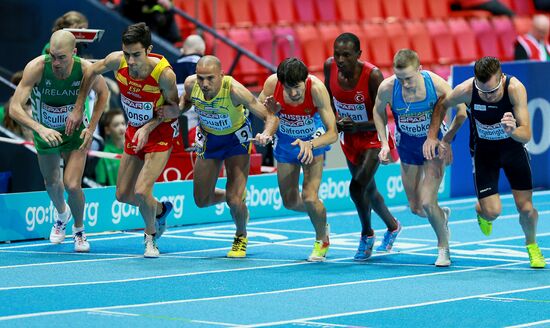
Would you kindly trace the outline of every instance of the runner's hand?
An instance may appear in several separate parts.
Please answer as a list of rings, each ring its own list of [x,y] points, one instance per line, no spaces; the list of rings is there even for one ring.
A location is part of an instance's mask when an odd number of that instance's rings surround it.
[[[37,132],[42,139],[47,142],[47,144],[51,147],[55,147],[59,146],[62,142],[62,134],[59,132],[55,130],[47,128],[43,126],[42,127],[42,128],[37,131]]]
[[[501,124],[503,125],[504,130],[507,134],[509,137],[514,132],[517,127],[516,120],[511,112],[505,112],[501,120]]]
[[[266,98],[264,102],[264,106],[272,113],[274,114],[278,113],[281,109],[281,107],[279,103],[277,102],[273,96],[270,96]]]
[[[440,144],[439,140],[428,137],[427,138],[423,145],[423,154],[426,159],[431,160],[436,158],[436,151]]]
[[[134,145],[134,150],[135,152],[139,152],[146,144],[150,133],[149,129],[145,126],[143,126],[136,131],[132,140],[132,144]]]
[[[181,113],[179,106],[175,103],[169,103],[171,104],[166,104],[160,107],[157,111],[157,115],[160,119],[164,120],[165,119],[174,119],[179,117]]]
[[[356,133],[357,131],[357,124],[349,117],[342,117],[337,123],[338,130],[339,132]]]
[[[93,134],[88,128],[84,128],[86,129],[83,129],[80,135],[80,139],[83,139],[83,141],[80,147],[79,146],[79,150],[87,150],[90,148],[93,138]]]
[[[392,162],[392,159],[391,159],[389,146],[383,146],[380,151],[378,155],[381,164],[388,164]]]
[[[82,122],[83,118],[83,113],[81,109],[77,109],[75,106],[67,118],[65,123],[66,127],[65,130],[65,134],[69,136],[79,127]]]
[[[453,160],[453,156],[452,149],[450,144],[443,140],[442,140],[439,145],[438,151],[439,153],[439,158],[442,159],[445,165],[449,165],[452,164]]]
[[[291,145],[300,147],[300,151],[297,157],[297,159],[301,161],[301,163],[306,164],[311,164],[313,161],[314,157],[310,142],[308,141],[303,141],[299,139],[296,139]]]
[[[253,140],[254,143],[259,145],[261,146],[265,146],[273,141],[273,137],[263,133],[258,133]]]

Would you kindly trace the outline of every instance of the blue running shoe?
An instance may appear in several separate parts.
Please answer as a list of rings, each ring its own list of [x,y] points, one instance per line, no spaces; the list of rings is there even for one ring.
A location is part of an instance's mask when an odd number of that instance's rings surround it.
[[[164,201],[166,202],[162,202],[163,206],[163,211],[160,216],[156,218],[155,223],[156,232],[155,239],[159,239],[166,230],[166,221],[169,214],[172,210],[173,208],[173,204],[168,201]]]
[[[376,250],[378,252],[390,252],[396,239],[402,228],[401,222],[397,221],[398,227],[396,230],[392,231],[388,230],[385,232],[383,240]]]
[[[359,246],[356,253],[354,257],[354,261],[365,261],[369,259],[371,257],[374,244],[375,240],[375,236],[374,234],[371,236],[366,236],[368,235],[361,236]]]

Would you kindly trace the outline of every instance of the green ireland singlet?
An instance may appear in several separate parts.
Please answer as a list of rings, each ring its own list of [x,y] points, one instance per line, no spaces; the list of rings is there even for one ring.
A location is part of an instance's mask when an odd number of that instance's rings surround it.
[[[52,60],[50,55],[45,55],[44,71],[41,79],[39,83],[32,88],[31,99],[33,118],[46,127],[61,132],[63,141],[56,147],[52,147],[36,133],[34,133],[34,142],[38,153],[43,154],[63,152],[67,152],[78,149],[84,140],[80,138],[81,131],[85,128],[83,122],[70,137],[65,134],[65,122],[73,108],[79,93],[81,81],[83,75],[80,58],[76,56],[73,56],[74,61],[71,73],[67,78],[62,80],[55,77],[52,68]]]

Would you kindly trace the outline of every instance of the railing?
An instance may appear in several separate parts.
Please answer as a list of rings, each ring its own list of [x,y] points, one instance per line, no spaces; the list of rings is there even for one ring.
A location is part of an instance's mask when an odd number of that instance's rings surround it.
[[[175,7],[173,9],[174,13],[184,18],[203,30],[209,33],[217,39],[221,40],[224,43],[233,48],[237,51],[235,58],[230,66],[228,73],[230,75],[232,74],[241,56],[244,55],[260,65],[267,69],[272,73],[276,73],[276,68],[277,67],[260,57],[246,49],[245,49],[230,39],[217,33],[217,31],[211,27],[201,22],[179,8]]]

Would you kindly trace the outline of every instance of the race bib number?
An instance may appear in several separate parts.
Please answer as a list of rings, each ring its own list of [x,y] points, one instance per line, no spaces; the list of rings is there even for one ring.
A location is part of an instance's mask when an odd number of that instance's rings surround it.
[[[196,128],[195,142],[194,144],[195,152],[199,153],[203,153],[204,151],[204,147],[205,137],[199,127]]]
[[[58,129],[64,127],[67,118],[69,114],[74,108],[74,104],[64,106],[56,107],[50,106],[43,103],[42,106],[42,115],[41,120],[43,124],[49,128]]]
[[[154,103],[150,102],[135,101],[128,98],[121,94],[121,101],[123,108],[126,113],[128,120],[128,124],[135,127],[139,127],[150,121],[153,117],[154,107]]]
[[[426,137],[429,129],[431,117],[431,112],[418,112],[420,113],[400,114],[396,120],[396,124],[399,125],[401,132],[414,137]]]
[[[210,111],[198,110],[199,118],[201,125],[206,128],[217,131],[221,131],[232,128],[232,123],[231,119],[229,115],[224,113],[220,113],[212,112],[216,110],[212,108],[205,108],[205,110],[212,110]]]
[[[501,140],[506,139],[509,137],[506,133],[501,123],[497,123],[492,125],[487,125],[482,123],[475,119],[476,128],[479,138],[487,140]]]
[[[353,104],[348,104],[340,102],[335,98],[333,96],[334,105],[337,111],[339,117],[344,118],[342,117],[347,117],[351,118],[354,122],[365,122],[369,121],[368,115],[366,109],[365,103]]]
[[[249,142],[252,137],[252,132],[249,125],[247,124],[246,124],[238,130],[234,132],[240,143],[244,143]]]
[[[180,134],[179,123],[179,122],[180,121],[176,120],[170,124],[173,130],[173,138],[175,138]]]
[[[323,126],[320,126],[315,132],[314,136],[313,134],[313,139],[317,138],[321,136],[326,132]]]

